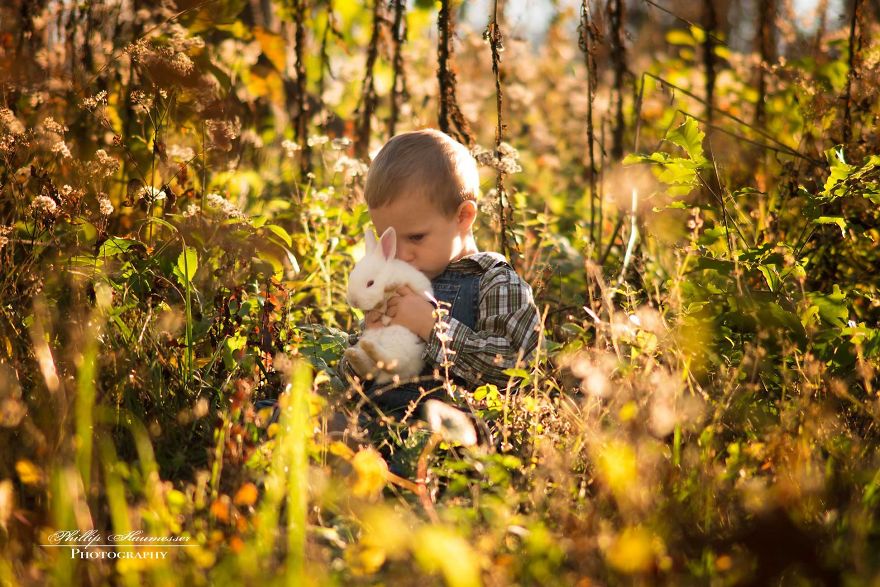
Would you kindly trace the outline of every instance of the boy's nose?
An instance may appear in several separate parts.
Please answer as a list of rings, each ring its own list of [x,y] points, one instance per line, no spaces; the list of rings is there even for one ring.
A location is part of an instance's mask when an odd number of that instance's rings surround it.
[[[414,260],[414,256],[412,248],[403,243],[399,243],[397,248],[398,252],[398,258],[408,263],[410,263]]]

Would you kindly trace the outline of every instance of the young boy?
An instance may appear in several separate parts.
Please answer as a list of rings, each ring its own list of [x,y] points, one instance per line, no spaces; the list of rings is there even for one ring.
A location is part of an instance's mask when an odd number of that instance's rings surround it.
[[[448,353],[452,380],[470,391],[485,382],[505,386],[509,378],[503,371],[531,360],[539,340],[539,316],[530,288],[499,253],[478,251],[472,230],[477,213],[478,173],[476,161],[464,146],[440,131],[429,129],[399,134],[386,143],[370,166],[364,194],[375,229],[380,236],[388,227],[394,227],[397,237],[397,257],[413,265],[431,279],[436,300],[449,304],[443,329],[436,321],[432,302],[408,288],[402,288],[388,302],[386,312],[392,323],[405,326],[426,341],[424,376],[443,370],[444,354]],[[431,393],[443,397],[437,380],[394,387],[365,384],[365,392],[381,411],[388,415],[401,415]],[[365,380],[373,365],[355,365],[343,358],[338,368],[349,379]],[[365,329],[383,327],[382,315],[375,309],[365,315]],[[448,340],[441,344],[442,330]]]

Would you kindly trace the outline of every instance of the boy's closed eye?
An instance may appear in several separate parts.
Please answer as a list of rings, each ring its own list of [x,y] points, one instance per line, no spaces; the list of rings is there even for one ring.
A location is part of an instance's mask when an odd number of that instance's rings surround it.
[[[424,233],[419,233],[417,234],[413,234],[408,236],[408,239],[412,242],[419,242],[424,239],[425,235]]]

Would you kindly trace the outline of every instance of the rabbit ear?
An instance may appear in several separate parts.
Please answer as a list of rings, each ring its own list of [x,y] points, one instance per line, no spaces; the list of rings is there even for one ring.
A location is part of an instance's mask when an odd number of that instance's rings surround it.
[[[364,230],[364,236],[366,252],[368,253],[372,252],[375,248],[377,243],[374,231],[371,227],[366,227]]]
[[[393,227],[389,227],[381,236],[380,241],[383,255],[386,260],[389,260],[395,258],[396,250],[396,232]]]

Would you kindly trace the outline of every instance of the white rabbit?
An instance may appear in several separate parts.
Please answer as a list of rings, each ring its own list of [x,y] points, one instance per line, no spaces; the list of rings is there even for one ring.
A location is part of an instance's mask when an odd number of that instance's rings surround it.
[[[365,311],[376,309],[385,311],[388,300],[400,286],[408,286],[414,291],[433,299],[433,289],[427,276],[411,265],[396,258],[396,233],[394,227],[389,227],[377,242],[372,229],[365,230],[366,254],[354,267],[349,277],[348,290],[348,300],[351,305]],[[423,363],[422,357],[425,344],[418,335],[400,325],[388,325],[390,318],[384,315],[383,322],[387,326],[366,330],[356,345],[346,350],[344,355],[360,374],[372,374],[378,384],[388,383],[396,375],[403,379],[415,377],[422,371]]]

